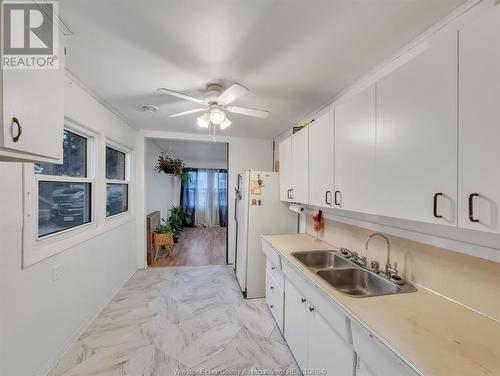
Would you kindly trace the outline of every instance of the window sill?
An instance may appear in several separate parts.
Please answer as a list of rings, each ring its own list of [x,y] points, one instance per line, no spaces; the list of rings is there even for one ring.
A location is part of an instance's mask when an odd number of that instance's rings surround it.
[[[48,239],[43,238],[34,242],[33,246],[25,245],[23,251],[23,269],[27,268],[31,266],[47,259],[60,253],[75,247],[90,240],[134,221],[135,219],[131,212],[129,211],[119,215],[107,218],[104,224],[98,227],[95,223],[91,223],[67,230],[62,234],[57,234]],[[60,238],[56,235],[66,235]]]

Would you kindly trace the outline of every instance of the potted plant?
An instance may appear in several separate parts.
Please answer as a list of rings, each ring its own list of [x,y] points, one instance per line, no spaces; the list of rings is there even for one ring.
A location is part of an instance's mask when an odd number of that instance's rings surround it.
[[[173,232],[169,223],[162,218],[160,223],[155,229],[153,233],[153,244],[156,248],[155,256],[154,257],[154,262],[157,259],[159,250],[162,247],[166,247],[168,251],[168,254],[171,254],[172,248],[174,243],[173,236]]]
[[[158,173],[163,172],[167,174],[176,176],[180,178],[182,182],[186,182],[189,178],[188,173],[184,171],[185,166],[183,160],[179,159],[172,158],[166,155],[163,151],[159,156],[155,168]]]
[[[170,215],[167,221],[169,227],[172,232],[174,242],[177,242],[180,234],[183,228],[183,223],[191,224],[191,219],[186,216],[181,206],[172,206],[170,210]]]

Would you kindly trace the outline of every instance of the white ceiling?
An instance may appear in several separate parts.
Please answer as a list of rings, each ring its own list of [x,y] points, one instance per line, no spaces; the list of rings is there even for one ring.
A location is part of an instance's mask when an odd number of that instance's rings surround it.
[[[164,139],[153,139],[153,142],[169,155],[176,158],[191,162],[220,162],[225,163],[227,160],[227,144],[222,142],[202,141],[169,140]]]
[[[462,4],[465,0],[219,0],[134,0],[65,0],[60,2],[61,18],[75,34],[67,41],[67,68],[89,87],[139,128],[206,133],[196,126],[196,114],[174,119],[167,117],[171,113],[196,108],[196,104],[155,93],[158,86],[199,96],[208,81],[222,78],[228,85],[237,81],[251,90],[233,104],[269,110],[272,114],[265,121],[231,113],[232,126],[223,132],[227,135],[264,138],[273,137],[330,100],[351,83]],[[155,115],[139,112],[140,104],[152,104],[161,107]]]

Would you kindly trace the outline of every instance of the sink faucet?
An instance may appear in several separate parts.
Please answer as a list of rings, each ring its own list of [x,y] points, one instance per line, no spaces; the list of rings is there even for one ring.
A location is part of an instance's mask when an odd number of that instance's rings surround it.
[[[366,239],[365,248],[367,250],[368,250],[368,246],[371,239],[374,237],[378,236],[382,238],[386,241],[387,245],[387,260],[385,268],[385,272],[388,277],[390,277],[394,275],[396,276],[398,275],[397,264],[396,262],[393,268],[390,262],[390,242],[388,238],[384,235],[380,233],[375,233],[371,235]]]

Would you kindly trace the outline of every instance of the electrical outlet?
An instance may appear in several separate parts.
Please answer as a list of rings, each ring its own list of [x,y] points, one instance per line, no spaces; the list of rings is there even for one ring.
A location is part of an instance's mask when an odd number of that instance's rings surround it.
[[[60,277],[61,269],[60,271],[61,265],[59,264],[57,264],[53,266],[53,271],[52,278],[53,276],[53,281],[56,281],[60,279]]]

